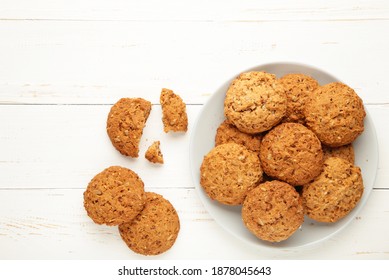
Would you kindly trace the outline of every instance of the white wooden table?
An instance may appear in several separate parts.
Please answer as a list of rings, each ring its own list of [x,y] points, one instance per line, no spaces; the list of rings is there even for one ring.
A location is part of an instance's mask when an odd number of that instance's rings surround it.
[[[252,0],[218,1],[148,1],[0,0],[0,259],[383,259],[389,259],[389,147],[388,121],[389,117],[389,2],[384,0],[346,1],[256,1]],[[289,61],[309,64],[332,73],[354,88],[362,98],[374,122],[378,137],[380,157],[374,189],[366,206],[345,230],[315,249],[262,251],[250,247],[231,236],[218,226],[200,202],[190,175],[188,154],[190,134],[199,111],[218,86],[237,72],[259,64],[275,61]],[[83,193],[89,181],[94,175],[110,165],[121,165],[132,169],[142,177],[148,190],[161,193],[175,205],[181,220],[181,232],[174,247],[163,255],[143,258],[129,250],[122,241],[116,227],[97,226],[88,218],[83,207]],[[130,159],[120,155],[111,145],[105,130],[106,117],[111,105],[122,97],[143,97],[154,104],[141,143],[141,153],[139,159]],[[188,105],[189,131],[183,135],[165,134],[162,129],[159,95],[162,87],[170,88],[179,93]],[[154,140],[160,140],[165,159],[164,166],[155,166],[146,161],[143,156],[146,149]]]

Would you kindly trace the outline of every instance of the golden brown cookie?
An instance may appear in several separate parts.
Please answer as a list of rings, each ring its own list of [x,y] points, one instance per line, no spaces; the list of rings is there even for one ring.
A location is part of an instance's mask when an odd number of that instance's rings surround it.
[[[171,90],[163,88],[161,92],[160,99],[160,104],[161,102],[163,116],[162,119],[164,127],[164,130],[166,133],[170,131],[179,132],[186,132],[188,128],[188,119],[186,111],[186,105],[180,96],[176,94]]]
[[[145,201],[144,183],[136,173],[129,169],[118,166],[111,166],[98,174],[90,181],[84,194],[84,206],[89,217],[97,224],[116,225],[130,221],[138,215],[144,207]]]
[[[310,218],[320,222],[335,222],[346,216],[357,204],[360,200],[364,190],[363,181],[360,168],[341,158],[335,157],[329,157],[324,163],[324,171],[312,182],[303,186],[302,196],[305,212]]]
[[[366,115],[361,98],[357,95],[353,89],[346,85],[339,82],[335,82],[317,88],[307,101],[304,112],[307,127],[314,131],[322,143],[332,147],[336,147],[348,144],[354,141],[364,130],[364,119]]]
[[[304,124],[304,109],[306,100],[312,93],[319,86],[317,81],[313,78],[307,75],[303,74],[287,74],[280,78],[279,81],[284,88],[286,93],[287,99],[286,117],[281,121],[286,122],[296,122]]]
[[[152,143],[152,144],[147,150],[145,154],[145,158],[151,162],[153,163],[157,163],[164,164],[163,155],[160,149],[160,141],[156,141]]]
[[[247,195],[242,208],[242,218],[245,225],[254,235],[263,240],[274,242],[279,242],[287,239],[301,226],[304,220],[304,213],[301,199],[294,187],[284,182],[278,181],[268,181],[251,190]]]
[[[320,174],[323,166],[323,153],[320,142],[315,134],[303,125],[296,123],[282,123],[268,132],[263,138],[260,149],[260,158],[264,172],[270,176],[286,182],[294,186],[306,184]]]
[[[260,134],[249,134],[242,132],[239,130],[227,120],[220,124],[217,130],[215,138],[215,146],[222,144],[233,142],[234,143],[240,144],[253,151],[258,153],[259,151],[260,144],[262,137]]]
[[[116,102],[112,107],[109,113],[107,121],[107,132],[114,147],[123,155],[134,157],[138,157],[139,153],[139,145],[141,137],[143,133],[143,129],[151,111],[151,103],[141,98],[123,98]]]
[[[162,196],[158,194],[150,192],[146,192],[146,203],[144,208],[140,214],[135,219],[130,222],[119,225],[119,231],[122,238],[129,248],[138,254],[147,255],[157,255],[165,252],[171,248],[174,244],[178,235],[180,228],[180,223],[178,214],[172,204]]]
[[[234,143],[227,143],[214,147],[204,158],[200,170],[200,183],[203,188],[210,198],[224,204],[231,205],[241,205],[248,191],[256,186],[262,179],[262,171],[257,153],[250,150],[241,145]]]
[[[264,72],[247,72],[241,74],[232,82],[227,91],[224,103],[224,113],[228,120],[238,128],[242,132],[253,134],[259,133],[268,130],[280,122],[286,112],[286,105],[287,103],[286,94],[282,86],[278,81],[275,75]]]
[[[344,159],[348,161],[353,164],[354,164],[355,159],[355,155],[354,150],[352,144],[347,144],[347,145],[336,147],[329,147],[325,145],[322,145],[323,150],[324,154],[324,160],[325,160],[330,157],[339,157]]]

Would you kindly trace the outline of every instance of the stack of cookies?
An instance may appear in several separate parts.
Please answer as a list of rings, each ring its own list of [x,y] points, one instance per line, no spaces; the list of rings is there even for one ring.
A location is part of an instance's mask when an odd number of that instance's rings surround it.
[[[141,178],[133,171],[127,168],[119,166],[110,166],[92,178],[84,193],[84,206],[89,217],[97,224],[104,224],[110,226],[118,226],[121,237],[130,249],[137,253],[144,255],[158,255],[170,249],[176,241],[180,228],[180,223],[178,215],[172,204],[159,194],[152,192],[146,192]],[[139,145],[145,125],[151,110],[151,103],[141,98],[122,98],[112,106],[107,118],[107,133],[114,147],[123,155],[135,158],[139,157]],[[188,124],[185,105],[180,96],[167,89],[162,89],[160,99],[162,107],[162,120],[165,132],[186,132]],[[159,141],[154,141],[145,154],[145,158],[153,163],[164,163]]]
[[[352,88],[340,82],[321,85],[311,76],[292,73],[279,78],[272,74],[261,71],[243,73],[233,80],[226,93],[224,104],[225,121],[218,127],[215,138],[215,147],[204,157],[200,170],[200,184],[211,199],[227,205],[242,205],[242,219],[245,226],[259,239],[272,242],[280,242],[292,236],[303,223],[305,215],[319,222],[334,223],[348,215],[361,199],[364,189],[360,167],[354,166],[354,153],[352,142],[363,132],[365,113],[362,101]]]

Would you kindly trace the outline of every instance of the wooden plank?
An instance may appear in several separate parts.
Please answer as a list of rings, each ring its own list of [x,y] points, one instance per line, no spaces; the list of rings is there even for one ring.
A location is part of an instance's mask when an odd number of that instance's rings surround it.
[[[32,1],[24,0],[13,1],[9,0],[3,0],[0,12],[0,19],[22,19],[67,20],[139,20],[162,21],[201,21],[220,20],[246,21],[309,20],[344,20],[363,19],[370,20],[388,18],[388,8],[385,1],[380,0],[366,1],[344,0],[340,2],[335,0],[323,1],[311,1],[307,0],[291,1],[271,1],[267,2],[251,0],[213,1],[200,0],[195,2],[184,2],[177,0],[168,0],[161,6],[159,0],[133,1],[118,0],[113,2],[101,0],[91,1],[39,0]]]
[[[118,22],[114,21],[28,21],[0,21],[0,38],[8,38],[0,41],[0,104],[103,104],[112,103],[123,96],[132,95],[141,96],[158,104],[158,95],[162,87],[172,88],[181,94],[188,103],[203,104],[207,99],[224,81],[253,66],[269,62],[286,61],[305,63],[320,68],[333,74],[346,83],[355,88],[366,104],[389,103],[389,95],[381,94],[389,90],[389,81],[386,77],[387,53],[389,41],[385,35],[389,27],[389,20],[365,21],[285,22],[281,21],[269,22],[183,22],[165,21],[161,22],[137,21]]]
[[[389,243],[381,243],[388,237],[389,229],[386,222],[389,218],[389,207],[387,202],[389,198],[389,190],[374,190],[367,204],[355,220],[344,230],[319,246],[310,249],[290,250],[260,250],[251,248],[221,229],[204,209],[197,197],[195,190],[179,188],[169,189],[152,189],[147,190],[158,192],[171,201],[177,210],[181,220],[181,230],[175,246],[165,254],[155,257],[146,258],[138,255],[129,250],[120,238],[116,227],[109,227],[94,224],[87,215],[83,207],[82,189],[46,190],[0,190],[0,248],[0,259],[185,259],[317,259],[389,259]],[[374,238],[370,235],[374,231]]]
[[[189,131],[184,134],[167,134],[163,132],[161,117],[161,109],[160,105],[154,105],[145,129],[140,145],[140,157],[136,159],[129,158],[122,155],[114,149],[106,133],[106,119],[111,105],[98,105],[92,106],[80,105],[0,105],[0,165],[1,173],[0,188],[84,188],[94,175],[111,165],[121,165],[132,169],[139,174],[146,184],[152,187],[166,187],[193,186],[190,170],[189,155],[189,148],[190,134],[202,106],[187,105],[189,124]],[[389,188],[387,183],[389,179],[389,164],[386,159],[389,158],[389,149],[385,143],[389,141],[388,137],[386,121],[389,117],[388,106],[371,105],[367,107],[378,133],[379,159],[375,188]],[[162,166],[149,163],[143,156],[147,148],[154,140],[160,140],[165,162]]]

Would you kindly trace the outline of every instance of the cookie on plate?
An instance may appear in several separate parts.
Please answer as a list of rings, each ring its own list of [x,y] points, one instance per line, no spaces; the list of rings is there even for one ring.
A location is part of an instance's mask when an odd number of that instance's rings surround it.
[[[320,141],[315,134],[303,125],[296,123],[282,123],[277,126],[268,132],[263,138],[260,149],[260,158],[263,170],[269,176],[286,182],[294,186],[306,184],[321,173],[323,165],[323,153]]]
[[[339,157],[344,159],[348,161],[353,164],[354,164],[355,160],[355,155],[354,150],[352,144],[347,144],[347,145],[336,147],[329,147],[325,145],[322,145],[324,156],[324,160],[325,160],[330,157]]]
[[[341,158],[335,157],[329,157],[324,163],[324,169],[322,173],[310,183],[303,186],[302,193],[303,204],[306,214],[312,219],[321,222],[333,223],[344,217],[357,205],[361,198],[364,190],[363,181],[360,168]]]
[[[361,99],[351,87],[339,82],[335,82],[317,88],[307,101],[304,112],[307,127],[311,129],[318,137],[322,143],[328,146],[336,147],[349,144],[355,140],[364,130],[364,119],[366,115],[363,104]]]
[[[215,146],[222,144],[233,142],[234,143],[240,144],[253,151],[258,153],[262,137],[260,134],[249,134],[242,132],[239,130],[227,120],[224,120],[219,126],[216,133],[215,140]]]
[[[234,143],[227,143],[214,147],[204,158],[200,170],[200,183],[204,190],[212,200],[215,200],[223,204],[232,205],[238,205],[242,204],[248,191],[255,187],[262,179],[262,171],[257,153],[254,152],[241,145]]]
[[[139,144],[147,120],[151,110],[151,103],[141,98],[123,98],[116,102],[112,107],[109,113],[107,121],[107,133],[113,145],[121,154],[132,157],[138,157],[139,153]]]
[[[162,119],[164,127],[164,130],[166,133],[170,131],[177,132],[186,132],[188,128],[188,119],[186,111],[186,105],[183,101],[181,97],[173,92],[173,91],[169,89],[163,88],[161,92],[160,98],[160,102],[162,107],[162,112],[163,114]]]
[[[253,71],[240,74],[237,78],[233,80],[227,91],[224,103],[224,113],[228,120],[241,131],[247,133],[254,134],[269,130],[274,126],[280,122],[285,115],[286,111],[287,101],[286,94],[282,86],[277,79],[275,75],[269,73]]]
[[[285,118],[281,121],[286,122],[295,122],[303,124],[305,123],[304,116],[304,112],[305,102],[308,97],[312,94],[312,92],[318,88],[318,82],[313,78],[307,75],[303,74],[292,73],[283,76],[279,80],[285,90],[287,98],[287,105]]]
[[[244,201],[242,209],[242,217],[244,224],[254,235],[263,240],[273,242],[279,242],[287,239],[301,226],[304,220],[304,212],[302,202],[300,196],[294,187],[284,182],[274,180],[263,183],[249,192]]]
[[[162,196],[158,194],[150,192],[146,192],[146,203],[144,208],[140,214],[132,221],[119,225],[119,231],[123,241],[127,244],[130,249],[139,254],[146,255],[157,255],[165,252],[171,248],[174,244],[178,235],[180,228],[180,223],[178,214],[172,204]]]
[[[138,215],[144,207],[145,201],[144,183],[136,173],[129,169],[118,166],[111,166],[98,174],[90,181],[84,194],[84,206],[89,217],[97,224],[116,225],[130,221]]]
[[[150,161],[150,162],[155,163],[163,164],[164,162],[163,155],[160,149],[160,141],[154,141],[150,147],[147,150],[145,154],[145,158]]]

